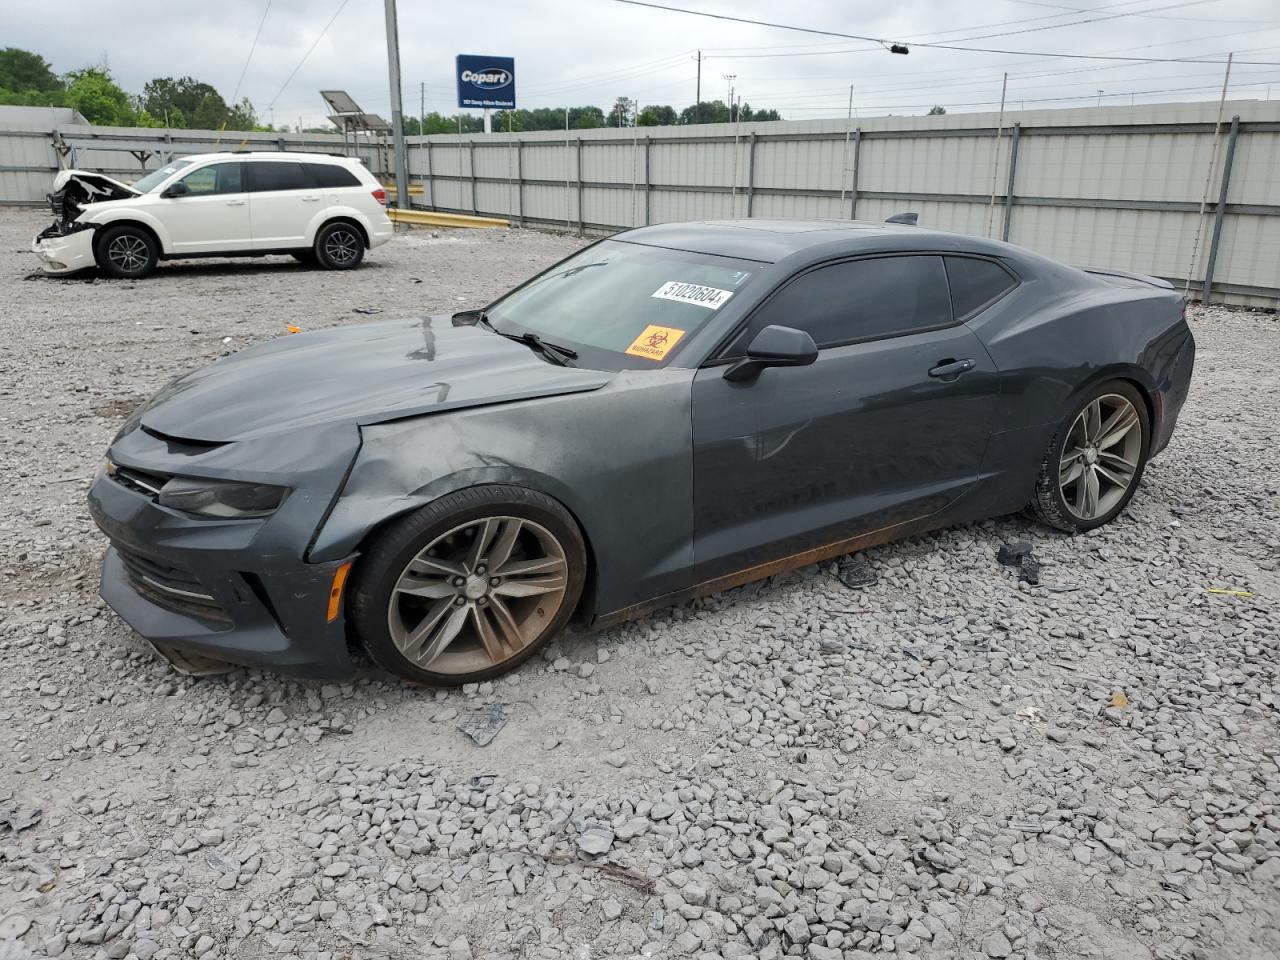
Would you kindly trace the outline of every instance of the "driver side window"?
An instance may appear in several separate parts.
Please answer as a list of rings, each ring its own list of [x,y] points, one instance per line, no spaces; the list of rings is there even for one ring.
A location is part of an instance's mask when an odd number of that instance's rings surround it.
[[[811,335],[819,349],[919,332],[951,325],[954,321],[942,258],[936,255],[876,256],[828,264],[812,269],[791,279],[755,312],[743,334],[736,339],[725,357],[741,357],[755,333],[771,324],[803,329]]]
[[[212,164],[195,170],[182,179],[192,196],[236,193],[243,192],[241,177],[241,164],[237,162]]]

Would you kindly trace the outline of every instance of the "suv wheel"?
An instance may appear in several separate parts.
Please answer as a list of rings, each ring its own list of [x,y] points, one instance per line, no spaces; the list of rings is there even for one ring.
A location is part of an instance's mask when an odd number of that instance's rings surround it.
[[[123,279],[136,279],[144,277],[153,272],[159,260],[159,247],[149,232],[131,225],[124,224],[105,228],[96,240],[95,258],[100,268],[110,276]]]
[[[314,253],[317,260],[324,268],[338,270],[352,269],[361,263],[365,250],[364,240],[359,228],[349,223],[340,221],[327,224],[318,231],[314,246]]]

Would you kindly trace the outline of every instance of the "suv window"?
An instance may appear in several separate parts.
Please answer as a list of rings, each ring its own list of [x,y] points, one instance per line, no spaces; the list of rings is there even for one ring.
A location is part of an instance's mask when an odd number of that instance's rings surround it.
[[[304,169],[304,165],[294,161],[249,161],[251,190],[255,192],[314,189],[314,185]]]
[[[186,184],[191,195],[203,195],[237,193],[243,192],[241,163],[236,162],[218,163],[200,168],[180,179]]]
[[[303,165],[314,186],[320,188],[330,188],[360,186],[360,181],[350,170],[337,164],[315,163],[307,163]]]
[[[953,321],[942,257],[932,255],[876,257],[842,262],[813,269],[792,279],[757,311],[744,335],[734,345],[728,356],[742,356],[752,334],[773,323],[807,330],[820,349],[857,341],[892,337],[950,325]]]
[[[979,258],[946,256],[945,261],[953,311],[957,320],[963,320],[976,314],[1016,286],[1018,281],[997,263]]]

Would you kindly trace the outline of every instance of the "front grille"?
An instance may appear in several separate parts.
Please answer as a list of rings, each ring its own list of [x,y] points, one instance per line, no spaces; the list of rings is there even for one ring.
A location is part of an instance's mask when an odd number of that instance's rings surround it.
[[[116,549],[122,561],[128,579],[135,590],[156,605],[183,614],[222,624],[230,622],[224,609],[193,575],[186,571],[131,551],[116,544]]]
[[[110,469],[109,476],[118,483],[126,488],[142,494],[154,500],[170,477],[166,475],[121,466],[117,464]]]

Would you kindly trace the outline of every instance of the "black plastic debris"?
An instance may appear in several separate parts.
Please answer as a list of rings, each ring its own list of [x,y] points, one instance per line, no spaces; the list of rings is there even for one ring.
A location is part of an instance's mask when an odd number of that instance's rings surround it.
[[[1040,581],[1040,565],[1038,560],[1033,556],[1031,543],[1024,541],[1014,541],[1016,542],[1001,545],[997,552],[997,561],[1003,565],[1017,568],[1019,579],[1032,585],[1038,585]]]
[[[861,554],[852,554],[841,558],[837,564],[836,575],[842,584],[851,589],[857,589],[875,584],[879,578],[866,559]]]
[[[369,315],[377,314],[383,312],[381,308],[374,308],[359,307],[351,309],[354,314]]]

